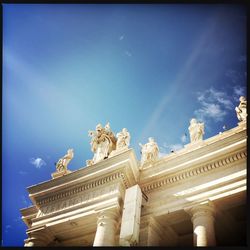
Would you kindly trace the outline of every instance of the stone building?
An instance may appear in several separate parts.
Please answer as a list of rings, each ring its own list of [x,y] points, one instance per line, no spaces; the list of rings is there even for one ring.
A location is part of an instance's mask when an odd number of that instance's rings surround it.
[[[66,167],[52,175],[52,179],[27,188],[33,205],[21,210],[22,218],[28,227],[25,246],[176,246],[246,246],[246,182],[247,168],[246,164],[247,152],[246,145],[247,141],[246,126],[246,119],[235,127],[205,140],[201,139],[187,144],[183,149],[169,154],[161,158],[157,157],[143,165],[137,159],[133,149],[128,147],[128,141],[123,149],[115,151],[106,151],[106,156],[102,160],[98,158],[98,142],[94,145],[95,139],[92,140],[95,159],[88,161],[87,166],[71,172]],[[96,132],[96,137],[103,128],[99,126]],[[89,134],[93,137],[93,131]]]

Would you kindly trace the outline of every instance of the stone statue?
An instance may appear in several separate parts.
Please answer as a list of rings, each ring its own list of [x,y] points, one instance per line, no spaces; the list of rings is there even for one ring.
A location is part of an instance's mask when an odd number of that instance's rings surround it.
[[[203,140],[204,128],[204,123],[198,123],[196,119],[192,118],[190,121],[190,125],[188,129],[189,129],[190,137],[190,142],[192,143],[194,142]]]
[[[103,128],[101,124],[98,124],[95,131],[89,131],[88,133],[92,138],[90,143],[91,145],[91,149],[94,154],[94,156],[92,160],[90,160],[86,161],[87,165],[92,165],[104,159],[108,158],[109,154],[116,148],[116,142],[117,140],[110,128],[110,126],[108,122],[104,128]]]
[[[240,121],[246,121],[247,115],[247,101],[245,97],[243,96],[242,95],[239,99],[240,103],[238,107],[235,108],[237,116],[237,117],[239,120]]]
[[[143,164],[148,163],[156,161],[158,158],[159,148],[157,144],[154,140],[155,139],[151,137],[150,136],[148,140],[149,142],[144,145],[143,146],[140,142],[139,144],[141,148],[141,155],[142,153],[141,160],[141,165],[145,165]]]
[[[123,148],[128,148],[128,147],[130,143],[130,134],[127,130],[126,128],[123,128],[121,132],[117,133],[117,139],[116,150],[125,149]]]
[[[74,154],[73,149],[68,149],[67,154],[65,155],[61,158],[60,158],[56,164],[57,173],[58,172],[60,172],[67,171],[67,167],[69,163],[72,159],[74,156]]]

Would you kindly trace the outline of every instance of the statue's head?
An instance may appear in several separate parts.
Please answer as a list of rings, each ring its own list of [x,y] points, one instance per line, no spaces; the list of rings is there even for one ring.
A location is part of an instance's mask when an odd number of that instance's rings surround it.
[[[150,137],[148,138],[149,142],[154,142],[154,138],[152,137]]]
[[[194,118],[193,117],[190,121],[190,124],[196,124],[197,122],[198,121]]]
[[[99,123],[96,127],[96,131],[99,132],[101,132],[102,128],[102,125],[100,124]]]
[[[73,156],[74,154],[73,149],[68,149],[67,152],[67,154]]]
[[[122,132],[127,132],[127,130],[128,129],[124,128],[123,127]]]
[[[247,99],[243,96],[240,96],[239,101],[241,102],[245,102],[246,100]]]

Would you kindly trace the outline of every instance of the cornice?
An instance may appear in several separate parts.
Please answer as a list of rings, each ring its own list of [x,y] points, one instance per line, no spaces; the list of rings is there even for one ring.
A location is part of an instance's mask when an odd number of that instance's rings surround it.
[[[105,160],[92,166],[87,167],[83,168],[64,176],[33,186],[28,188],[29,196],[35,205],[39,206],[56,200],[76,194],[83,191],[89,190],[95,188],[100,188],[108,183],[120,180],[124,185],[127,188],[137,183],[139,174],[139,170],[135,155],[132,148],[128,150]]]
[[[42,198],[36,201],[37,206],[46,205],[51,202],[57,201],[65,198],[73,196],[71,195],[76,195],[90,189],[97,188],[103,186],[108,184],[106,183],[112,183],[117,180],[121,179],[123,183],[126,188],[130,187],[129,186],[128,181],[123,171],[121,171],[110,175],[88,183],[80,185],[76,187],[65,190],[52,195],[50,195],[45,198]]]
[[[146,184],[142,184],[141,186],[144,193],[148,193],[160,188],[165,187],[163,186],[174,184],[181,181],[188,179],[213,170],[230,164],[236,161],[244,159],[247,157],[247,152],[248,151],[244,150],[237,153],[232,154],[208,164],[199,166],[194,168],[188,169],[184,171],[180,171],[176,173],[169,176],[166,176],[156,181],[152,181],[152,182]]]
[[[157,180],[163,176],[170,175],[183,170],[187,170],[196,166],[203,165],[207,163],[221,158],[227,155],[247,149],[246,148],[247,141],[246,130],[241,129],[238,127],[226,132],[226,136],[221,134],[208,139],[204,141],[198,145],[191,145],[176,152],[165,156],[147,168],[141,170],[140,179],[140,184],[145,185],[146,183],[153,182]]]

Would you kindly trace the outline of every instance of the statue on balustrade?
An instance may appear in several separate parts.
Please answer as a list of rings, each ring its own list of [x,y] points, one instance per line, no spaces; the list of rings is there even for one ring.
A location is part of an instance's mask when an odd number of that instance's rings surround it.
[[[237,116],[237,117],[239,120],[240,121],[246,121],[247,115],[247,101],[245,97],[243,96],[242,95],[239,99],[240,103],[238,107],[235,108]]]
[[[121,132],[117,133],[116,138],[117,136],[117,139],[116,150],[127,149],[129,147],[130,141],[130,134],[126,128],[123,128]]]
[[[60,158],[56,164],[57,173],[58,172],[62,172],[67,171],[67,167],[69,163],[72,159],[74,156],[74,154],[73,149],[68,149],[67,154],[65,155],[61,158]]]
[[[144,145],[143,146],[140,142],[139,144],[141,148],[141,166],[145,165],[146,163],[150,163],[156,161],[158,159],[159,149],[158,145],[157,144],[154,140],[154,138],[150,137],[149,137],[148,141],[149,142]]]
[[[94,154],[94,156],[92,160],[88,160],[86,161],[87,165],[92,165],[98,162],[107,158],[112,151],[116,149],[116,142],[117,140],[114,134],[111,130],[110,125],[108,122],[103,129],[102,124],[98,124],[95,131],[89,131],[88,133],[92,138],[90,143],[91,145],[91,149]]]
[[[188,129],[189,129],[190,137],[190,141],[191,143],[203,140],[204,130],[204,123],[200,123],[194,118],[193,117],[190,121],[190,125]]]

